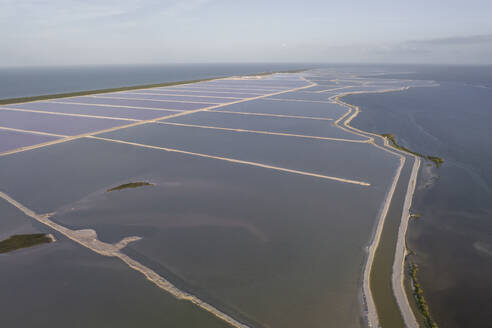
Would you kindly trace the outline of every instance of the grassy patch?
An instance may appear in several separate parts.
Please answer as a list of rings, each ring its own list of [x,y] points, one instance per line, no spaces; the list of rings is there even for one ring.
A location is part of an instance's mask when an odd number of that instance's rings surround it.
[[[11,252],[18,249],[30,247],[44,243],[48,243],[53,242],[51,238],[45,234],[40,233],[38,234],[32,234],[14,235],[0,242],[0,253],[6,253]]]
[[[153,186],[154,184],[147,182],[133,182],[124,184],[108,189],[107,192],[116,191],[127,189],[136,188],[146,186]]]
[[[410,264],[409,269],[410,278],[412,283],[413,289],[413,294],[418,308],[420,312],[424,318],[425,326],[427,328],[438,328],[437,324],[431,317],[428,306],[425,299],[423,294],[423,290],[418,282],[417,278],[418,266],[415,264]]]
[[[413,151],[407,148],[396,143],[395,136],[392,134],[381,134],[381,136],[389,140],[393,147],[398,149],[420,157],[431,161],[437,166],[435,167],[440,167],[440,165],[444,163],[443,159],[439,157],[426,155],[416,152]]]

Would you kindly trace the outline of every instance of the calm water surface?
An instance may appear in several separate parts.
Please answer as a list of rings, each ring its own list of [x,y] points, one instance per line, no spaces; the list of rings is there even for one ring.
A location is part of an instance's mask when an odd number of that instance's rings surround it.
[[[398,142],[418,152],[443,157],[445,162],[439,169],[423,164],[413,210],[423,215],[418,221],[411,222],[408,235],[409,247],[417,253],[411,258],[421,266],[420,277],[432,314],[441,327],[484,327],[492,321],[492,278],[492,168],[492,71],[491,67],[479,68],[462,68],[429,67],[419,69],[413,78],[420,79],[433,79],[440,83],[439,87],[412,89],[402,92],[373,95],[355,95],[345,98],[351,103],[360,105],[362,112],[352,124],[360,128],[381,133],[392,133],[396,135]],[[394,77],[409,78],[413,75],[394,75]]]
[[[0,319],[1,327],[121,327],[176,327],[180,326],[218,328],[229,327],[220,320],[199,309],[187,302],[179,301],[157,288],[138,273],[130,269],[120,261],[98,255],[76,244],[59,234],[55,233],[56,242],[19,250],[5,254],[0,254],[0,305],[2,312]],[[0,200],[0,239],[6,238],[12,234],[27,233],[52,233],[49,229],[37,223],[3,200]]]
[[[360,311],[360,280],[364,255],[379,208],[398,161],[389,161],[381,155],[374,155],[372,172],[380,171],[379,180],[369,188],[219,161],[87,139],[65,143],[2,158],[0,176],[3,186],[14,197],[40,213],[56,211],[55,221],[73,228],[94,228],[103,241],[115,242],[126,236],[139,235],[145,239],[129,245],[124,251],[184,288],[200,295],[236,315],[260,326],[283,327],[319,327],[327,324],[342,327],[360,327],[362,323]],[[156,186],[106,193],[107,189],[127,181],[152,181]],[[193,148],[205,147],[210,141],[197,138]],[[290,150],[280,148],[269,157],[279,156]],[[67,253],[58,257],[64,262],[70,257]],[[355,154],[348,161],[358,162]],[[349,167],[345,167],[347,174],[351,174]]]

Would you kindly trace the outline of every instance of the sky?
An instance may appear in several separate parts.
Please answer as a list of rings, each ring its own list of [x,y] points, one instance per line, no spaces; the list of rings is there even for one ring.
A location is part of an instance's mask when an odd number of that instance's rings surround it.
[[[246,62],[403,63],[472,64],[492,64],[492,1],[488,0],[371,0],[305,0],[301,1],[251,0],[132,0],[0,0],[0,67],[105,64],[140,64]]]

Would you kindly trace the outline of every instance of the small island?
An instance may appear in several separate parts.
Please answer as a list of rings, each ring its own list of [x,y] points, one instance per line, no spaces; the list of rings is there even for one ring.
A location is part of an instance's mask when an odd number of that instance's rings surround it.
[[[147,182],[132,182],[124,184],[108,189],[107,192],[117,191],[126,189],[143,187],[144,186],[154,186],[154,184]]]
[[[14,235],[4,240],[0,241],[0,253],[6,253],[14,251],[19,249],[26,248],[34,246],[41,244],[48,243],[55,241],[54,237],[49,234],[45,234],[39,233],[37,234],[28,234]]]

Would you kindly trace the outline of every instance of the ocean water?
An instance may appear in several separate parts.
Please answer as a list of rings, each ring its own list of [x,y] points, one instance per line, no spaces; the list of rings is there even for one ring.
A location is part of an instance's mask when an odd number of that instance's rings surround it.
[[[394,133],[399,143],[415,151],[444,158],[445,162],[439,169],[425,162],[420,175],[414,202],[413,211],[421,214],[421,218],[410,222],[407,240],[409,248],[416,253],[410,259],[420,265],[419,278],[432,314],[440,327],[484,327],[492,322],[492,224],[492,122],[492,68],[428,66],[424,67],[412,67],[416,74],[392,74],[393,78],[436,80],[440,85],[436,87],[414,88],[401,92],[353,95],[344,99],[361,107],[361,113],[352,123],[355,127],[379,133]]]
[[[178,64],[156,65],[121,65],[87,66],[45,67],[11,68],[0,68],[0,99],[34,96],[49,94],[90,90],[147,84],[181,81],[246,74],[307,68],[313,65],[289,63],[280,64],[276,63],[253,63],[249,64]]]

